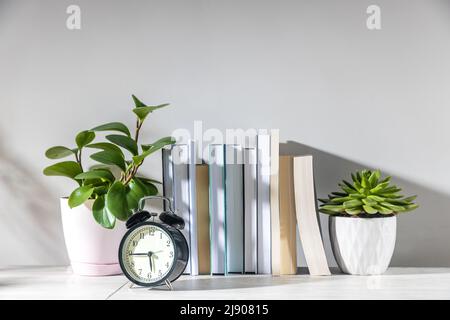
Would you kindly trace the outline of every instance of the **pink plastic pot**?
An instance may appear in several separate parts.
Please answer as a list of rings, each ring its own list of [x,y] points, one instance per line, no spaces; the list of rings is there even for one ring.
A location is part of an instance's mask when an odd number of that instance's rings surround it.
[[[102,276],[120,274],[122,273],[118,260],[118,249],[121,240],[126,231],[125,223],[117,221],[114,229],[106,229],[100,226],[94,219],[92,213],[93,200],[88,200],[84,204],[72,209],[69,207],[67,198],[61,198],[60,202],[63,228],[66,247],[73,271],[76,275],[97,276]]]

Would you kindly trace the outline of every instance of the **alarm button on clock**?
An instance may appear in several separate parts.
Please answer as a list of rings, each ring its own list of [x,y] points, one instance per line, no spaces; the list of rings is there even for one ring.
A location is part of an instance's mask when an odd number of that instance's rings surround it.
[[[126,222],[126,226],[128,230],[129,229],[135,225],[139,223],[143,222],[147,220],[151,217],[151,214],[147,211],[140,211],[131,216]]]

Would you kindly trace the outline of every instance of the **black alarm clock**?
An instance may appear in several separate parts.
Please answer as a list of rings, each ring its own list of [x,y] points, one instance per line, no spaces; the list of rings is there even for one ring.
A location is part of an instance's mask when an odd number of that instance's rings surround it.
[[[183,219],[174,213],[170,199],[159,196],[149,196],[140,199],[137,212],[132,215],[126,222],[126,226],[129,230],[125,234],[120,244],[119,251],[119,260],[121,268],[125,276],[132,282],[140,286],[151,287],[157,286],[165,284],[172,290],[171,282],[175,281],[184,271],[188,262],[189,256],[189,251],[187,242],[181,231],[185,224]],[[160,199],[167,201],[169,210],[159,214],[160,223],[154,221],[158,213],[151,213],[143,210],[145,200],[150,199]]]

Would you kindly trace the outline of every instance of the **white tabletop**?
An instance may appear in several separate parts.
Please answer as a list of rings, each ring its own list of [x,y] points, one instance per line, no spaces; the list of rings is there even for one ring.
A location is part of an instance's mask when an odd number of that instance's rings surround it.
[[[86,277],[73,275],[68,267],[35,267],[31,268],[6,268],[0,269],[0,299],[221,299],[225,300],[244,299],[450,299],[450,268],[391,268],[384,275],[376,276],[353,276],[338,274],[325,277],[313,277],[305,275],[275,277],[259,275],[207,276],[200,276],[196,277],[184,276],[172,284],[174,289],[170,291],[165,287],[151,289],[141,288],[130,288],[130,284],[124,276],[94,277]]]

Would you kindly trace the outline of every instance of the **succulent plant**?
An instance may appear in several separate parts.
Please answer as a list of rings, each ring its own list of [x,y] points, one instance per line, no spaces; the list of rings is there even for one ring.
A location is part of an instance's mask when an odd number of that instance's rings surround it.
[[[400,194],[401,189],[396,186],[391,184],[391,176],[382,178],[379,170],[373,171],[367,170],[363,170],[351,174],[353,184],[345,180],[338,184],[342,191],[336,192],[332,192],[327,199],[318,199],[321,203],[319,211],[326,214],[344,216],[365,216],[369,217],[384,216],[391,216],[399,213],[411,211],[419,206],[413,202],[417,196],[406,197]]]

